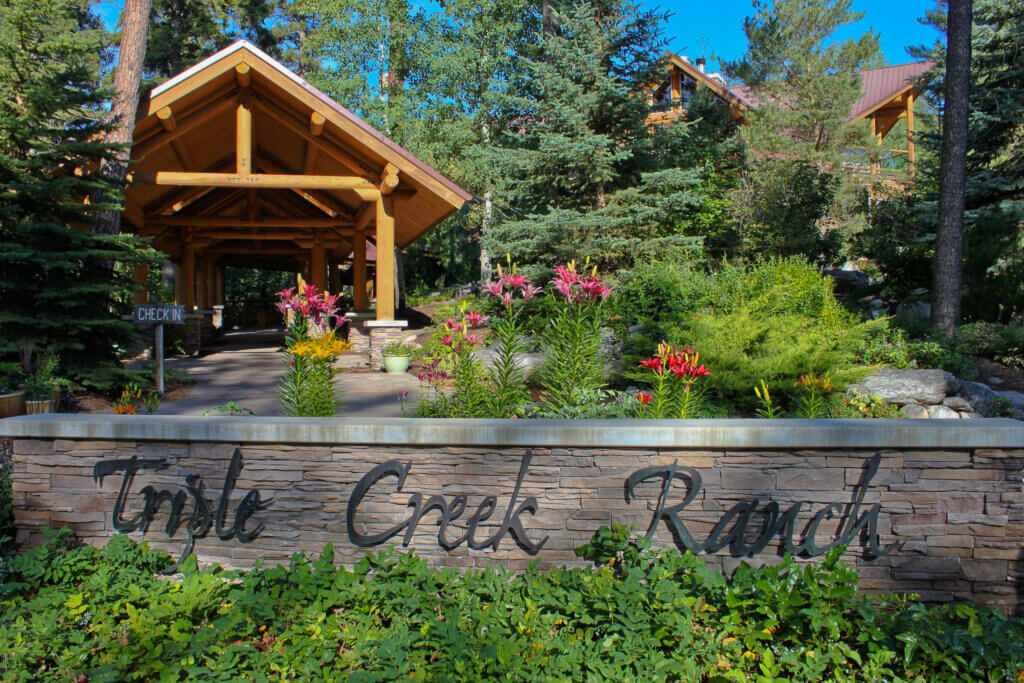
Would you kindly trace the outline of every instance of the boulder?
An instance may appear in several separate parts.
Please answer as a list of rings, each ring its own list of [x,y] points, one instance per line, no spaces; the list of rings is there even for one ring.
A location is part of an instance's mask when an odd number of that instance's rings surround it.
[[[831,277],[835,282],[835,289],[838,294],[853,292],[871,284],[871,278],[865,273],[856,269],[848,269],[844,267],[843,269],[835,269],[825,270],[824,274]]]
[[[936,369],[902,369],[885,368],[866,378],[859,384],[850,387],[850,391],[870,396],[876,395],[888,403],[903,405],[914,403],[922,405],[935,405],[941,403],[947,396],[956,394],[960,382],[950,373]]]
[[[900,408],[899,413],[905,418],[915,419],[928,418],[929,416],[928,410],[923,406],[911,403],[905,405]]]
[[[985,415],[991,408],[996,396],[996,392],[986,385],[979,382],[964,381],[959,393],[971,406],[974,411]]]
[[[600,333],[601,337],[601,349],[607,356],[612,357],[620,355],[622,346],[613,330],[609,328],[603,328]]]
[[[518,361],[518,366],[528,372],[532,372],[539,369],[543,364],[545,356],[541,353],[524,353],[519,356]],[[496,355],[496,350],[492,347],[482,349],[478,349],[473,353],[476,357],[485,368],[492,368],[494,364]]]
[[[924,301],[906,301],[901,303],[897,306],[896,313],[896,318],[901,320],[912,321],[925,321],[930,320],[931,314],[931,303]]]
[[[933,419],[959,419],[960,415],[957,411],[944,405],[938,405],[928,408],[928,416]]]
[[[973,412],[973,407],[968,400],[960,396],[949,396],[942,403],[942,405],[959,412]]]
[[[1013,416],[1018,419],[1024,419],[1024,393],[1016,391],[1001,391],[995,392],[999,395],[1010,401]]]

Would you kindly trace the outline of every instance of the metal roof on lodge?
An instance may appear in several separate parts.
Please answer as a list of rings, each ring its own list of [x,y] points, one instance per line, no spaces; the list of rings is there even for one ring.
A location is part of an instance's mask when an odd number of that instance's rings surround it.
[[[915,84],[917,80],[934,66],[934,62],[926,60],[922,61],[873,68],[860,71],[862,96],[855,103],[849,116],[851,120],[859,118],[876,109]],[[748,86],[738,85],[729,87],[730,92],[749,106],[757,106],[757,99]]]

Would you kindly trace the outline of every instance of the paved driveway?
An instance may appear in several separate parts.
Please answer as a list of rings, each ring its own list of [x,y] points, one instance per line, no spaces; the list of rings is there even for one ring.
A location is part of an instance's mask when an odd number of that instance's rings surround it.
[[[250,409],[258,416],[280,415],[281,409],[277,388],[284,365],[284,355],[279,352],[280,335],[271,333],[242,335],[225,335],[226,347],[198,358],[168,359],[166,367],[186,372],[197,381],[188,396],[180,400],[162,402],[158,415],[201,415],[205,411],[231,401]],[[353,416],[397,417],[402,415],[398,396],[401,391],[409,391],[410,406],[414,404],[419,391],[419,381],[412,374],[392,375],[381,372],[351,371],[339,374],[336,381],[340,398],[345,406],[344,415]],[[345,354],[339,362],[340,367],[354,368],[365,364],[366,356],[359,354]]]

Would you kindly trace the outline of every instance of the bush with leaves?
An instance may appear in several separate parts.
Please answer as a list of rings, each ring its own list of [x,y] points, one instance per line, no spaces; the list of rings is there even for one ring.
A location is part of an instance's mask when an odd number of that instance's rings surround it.
[[[888,324],[884,321],[861,322],[842,307],[833,294],[833,281],[802,258],[772,259],[743,266],[723,265],[707,272],[697,267],[659,267],[641,278],[652,282],[656,274],[669,281],[661,291],[668,295],[652,301],[671,302],[674,308],[662,311],[660,303],[644,311],[653,321],[629,338],[624,358],[627,369],[652,354],[661,340],[677,347],[693,347],[713,373],[706,381],[712,394],[735,410],[752,411],[756,406],[754,390],[764,379],[771,393],[783,397],[794,394],[794,385],[806,373],[828,374],[838,387],[858,379],[867,372],[860,357],[869,337]],[[619,308],[629,306],[623,291],[636,290],[628,277],[616,294]],[[643,380],[642,373],[634,371],[626,374],[630,380]],[[661,332],[661,339],[652,338],[650,330]]]
[[[337,566],[330,544],[317,559],[296,554],[287,565],[237,573],[198,568],[192,556],[174,581],[153,574],[171,561],[166,555],[118,535],[103,548],[77,547],[65,533],[12,559],[0,610],[4,678],[11,680],[387,680],[410,679],[463,681],[610,680],[988,681],[1012,680],[1024,671],[1024,622],[966,603],[927,608],[899,598],[869,598],[859,593],[857,571],[841,562],[839,547],[819,561],[801,565],[787,557],[774,566],[754,568],[742,563],[730,579],[705,567],[702,559],[676,550],[656,551],[621,526],[601,529],[578,553],[596,564],[577,569],[531,567],[518,576],[503,569],[434,570],[418,557],[389,550],[364,556],[351,570]]]

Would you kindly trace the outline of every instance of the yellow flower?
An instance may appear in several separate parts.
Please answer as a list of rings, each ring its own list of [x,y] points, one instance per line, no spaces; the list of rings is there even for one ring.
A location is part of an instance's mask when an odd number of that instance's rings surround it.
[[[736,642],[737,639],[734,637],[728,637],[722,642],[726,644],[733,642]]]
[[[346,351],[350,350],[352,346],[350,342],[344,340],[336,339],[332,331],[316,339],[297,343],[289,350],[291,354],[304,357],[309,356],[321,360],[334,358]]]
[[[753,652],[751,651],[747,651],[743,653],[743,657],[751,661],[755,660],[758,656]]]

